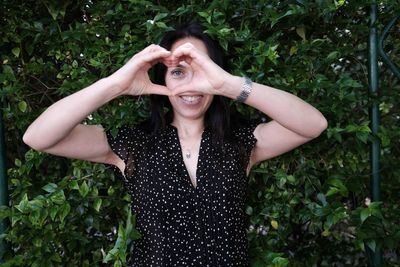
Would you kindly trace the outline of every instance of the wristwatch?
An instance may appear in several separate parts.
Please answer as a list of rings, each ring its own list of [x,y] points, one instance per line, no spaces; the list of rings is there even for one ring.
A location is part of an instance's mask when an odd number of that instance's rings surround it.
[[[252,81],[248,77],[244,77],[245,80],[243,86],[242,85],[242,90],[239,96],[237,96],[236,101],[241,102],[245,102],[248,97],[252,91]]]

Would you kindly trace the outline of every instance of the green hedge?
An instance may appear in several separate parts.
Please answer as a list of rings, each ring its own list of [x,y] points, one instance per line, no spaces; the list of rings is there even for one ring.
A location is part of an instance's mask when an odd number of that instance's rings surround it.
[[[50,104],[117,70],[124,62],[151,42],[157,43],[164,32],[178,21],[193,16],[206,27],[208,33],[220,41],[230,60],[233,73],[248,75],[255,81],[284,89],[299,96],[318,108],[329,120],[329,128],[318,139],[278,158],[259,164],[251,173],[246,213],[250,215],[249,232],[252,266],[366,266],[365,245],[373,250],[382,249],[386,266],[400,266],[400,202],[400,143],[399,81],[381,64],[381,97],[369,100],[367,77],[368,1],[321,0],[273,1],[254,0],[248,1],[147,1],[140,0],[108,1],[58,1],[52,0],[30,1],[14,1],[4,0],[2,6],[0,49],[2,68],[0,79],[7,147],[10,207],[1,207],[0,218],[10,220],[10,227],[2,237],[9,242],[11,249],[3,255],[3,266],[124,266],[133,240],[141,237],[135,228],[135,215],[129,213],[130,198],[108,166],[61,158],[30,150],[22,142],[22,135],[29,124]],[[125,98],[116,99],[87,118],[86,123],[103,125],[112,130],[127,122],[139,122],[148,116],[147,98]],[[382,202],[368,204],[370,174],[369,145],[372,138],[369,127],[368,106],[375,100],[380,101],[381,125],[379,137],[382,143]],[[380,30],[400,9],[397,0],[380,2],[378,26]],[[388,40],[387,48],[395,62],[399,62],[400,47],[399,31],[394,30]],[[258,118],[260,113],[240,104],[238,109],[250,118]]]

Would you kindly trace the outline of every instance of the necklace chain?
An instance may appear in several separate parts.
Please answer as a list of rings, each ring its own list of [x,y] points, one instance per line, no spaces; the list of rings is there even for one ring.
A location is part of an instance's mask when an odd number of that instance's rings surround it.
[[[194,156],[194,153],[192,153],[192,148],[194,147],[189,148],[183,145],[182,146],[182,151],[185,156],[185,158],[189,159],[193,158],[191,157]]]
[[[181,142],[182,151],[186,151],[184,152],[184,156],[187,158],[185,159],[191,159],[193,154],[192,155],[192,150],[193,146],[190,148],[187,147]]]
[[[192,153],[191,149],[186,147],[182,145],[182,150],[185,151],[184,154],[187,159],[190,159],[192,157]]]

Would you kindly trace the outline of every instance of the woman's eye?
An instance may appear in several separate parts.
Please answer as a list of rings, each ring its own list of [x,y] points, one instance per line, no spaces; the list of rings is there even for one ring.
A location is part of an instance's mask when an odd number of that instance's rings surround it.
[[[172,77],[178,78],[181,77],[184,73],[182,69],[173,69],[170,73]]]

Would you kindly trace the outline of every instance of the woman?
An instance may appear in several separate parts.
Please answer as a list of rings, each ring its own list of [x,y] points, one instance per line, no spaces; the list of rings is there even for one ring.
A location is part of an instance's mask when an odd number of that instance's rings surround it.
[[[198,24],[190,24],[167,33],[160,45],[150,45],[135,55],[120,69],[111,75],[53,104],[29,127],[24,136],[24,142],[35,149],[56,155],[108,164],[116,166],[124,177],[126,186],[133,198],[132,209],[137,215],[137,226],[143,237],[136,242],[129,266],[248,266],[247,241],[245,227],[244,201],[248,174],[254,164],[275,157],[315,138],[327,127],[327,122],[320,112],[294,95],[274,88],[252,82],[247,78],[234,76],[227,71],[219,46],[205,34]],[[123,95],[145,95],[152,95],[152,116],[148,122],[138,126],[121,128],[115,139],[100,126],[79,124],[91,113],[114,98]],[[229,99],[240,101],[259,110],[271,118],[269,123],[238,125],[229,111]],[[156,84],[150,81],[148,71],[156,64]]]

